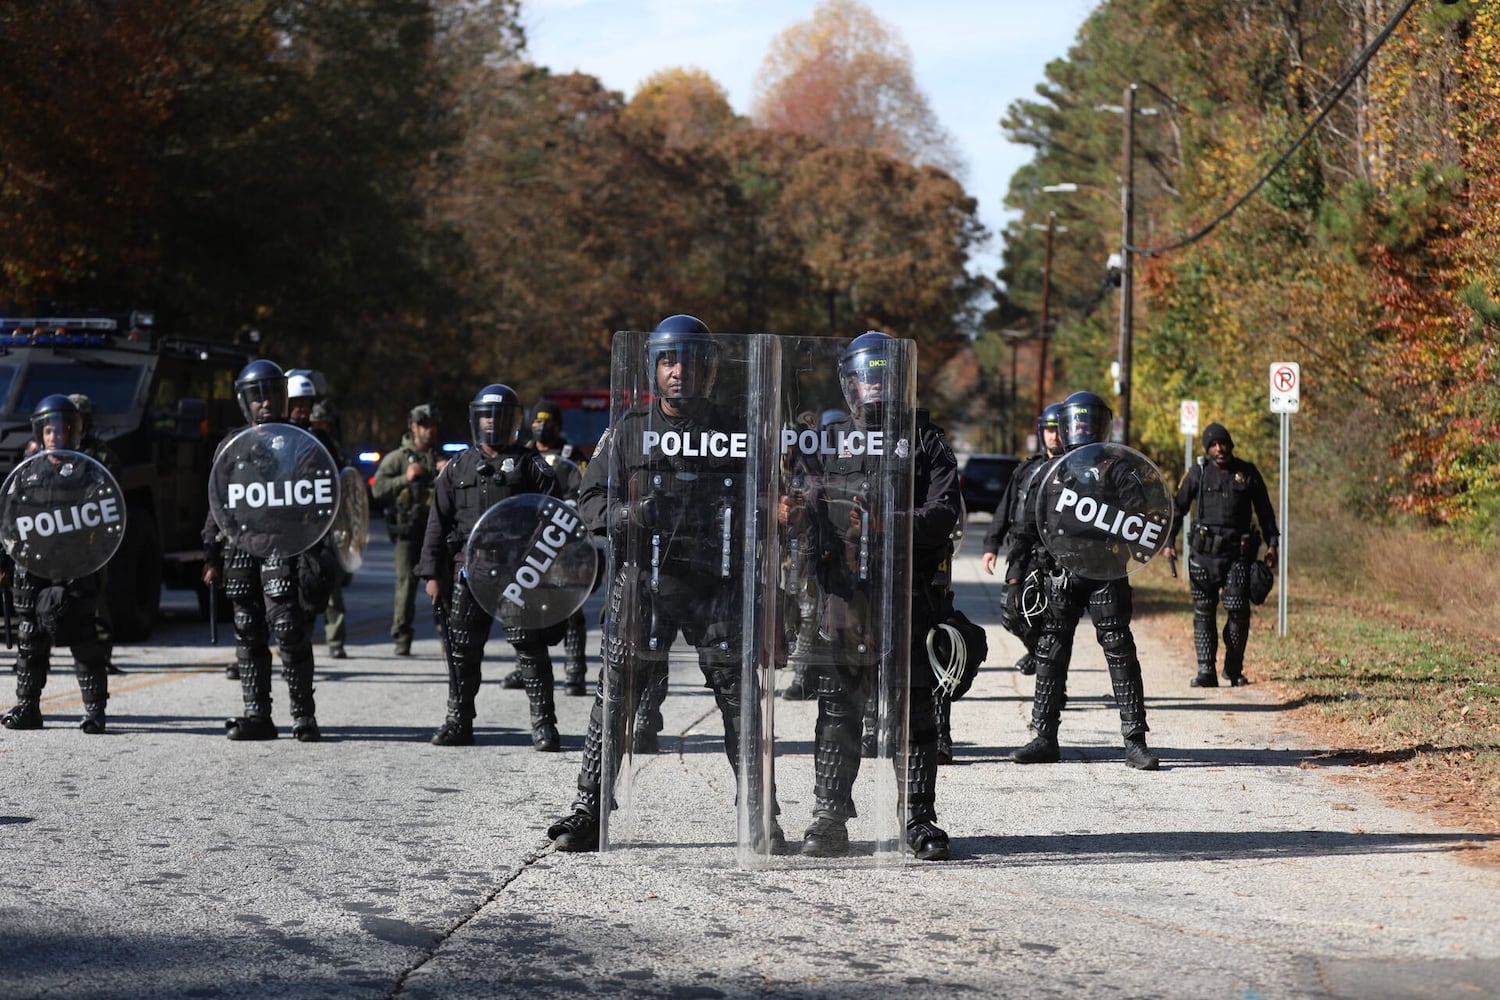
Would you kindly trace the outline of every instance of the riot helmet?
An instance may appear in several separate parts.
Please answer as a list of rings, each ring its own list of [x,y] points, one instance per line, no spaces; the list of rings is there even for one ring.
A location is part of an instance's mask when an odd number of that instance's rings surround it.
[[[695,317],[685,314],[675,314],[662,320],[650,335],[647,344],[647,378],[654,394],[664,400],[680,402],[709,397],[716,378],[720,348],[707,325]],[[663,362],[670,372],[661,372]]]
[[[1063,449],[1061,443],[1062,431],[1060,425],[1063,403],[1054,403],[1046,405],[1036,419],[1037,449],[1049,455],[1060,454]],[[1046,443],[1045,432],[1049,429],[1057,433],[1059,441],[1059,447],[1055,453]]]
[[[881,331],[868,331],[850,341],[842,355],[839,370],[839,382],[848,408],[858,421],[867,426],[878,423],[882,404],[899,398],[893,355],[894,338]]]
[[[76,405],[82,418],[82,433],[85,437],[93,431],[94,423],[94,406],[91,400],[87,395],[79,393],[68,394],[69,399]]]
[[[317,395],[316,387],[308,376],[301,374],[288,374],[287,379],[288,408],[289,416],[293,423],[305,428],[312,424],[312,413]]]
[[[517,393],[507,385],[495,383],[487,385],[479,391],[469,405],[469,417],[472,443],[477,447],[498,449],[508,446],[516,440],[524,418],[524,408]]]
[[[286,416],[288,400],[288,380],[280,366],[266,359],[257,359],[245,366],[235,380],[234,388],[240,408],[247,421],[253,425],[281,419]]]
[[[1079,391],[1068,396],[1061,405],[1060,426],[1063,448],[1069,450],[1084,445],[1103,441],[1112,418],[1112,410],[1098,394],[1087,391]]]
[[[83,426],[83,417],[78,407],[69,396],[61,394],[49,394],[41,399],[34,409],[30,419],[35,439],[44,449],[53,450],[64,449],[69,450],[76,449],[81,438]],[[46,433],[50,428],[51,434]]]

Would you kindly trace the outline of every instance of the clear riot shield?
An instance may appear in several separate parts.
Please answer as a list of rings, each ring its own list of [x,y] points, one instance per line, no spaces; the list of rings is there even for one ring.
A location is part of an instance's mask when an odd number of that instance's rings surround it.
[[[331,527],[339,506],[339,473],[331,455],[312,433],[287,423],[270,423],[245,428],[221,446],[209,474],[209,502],[211,514],[231,544],[259,558],[286,558],[299,554],[318,542]]]
[[[339,566],[346,573],[356,572],[363,565],[363,553],[368,543],[370,515],[368,487],[357,469],[346,467],[339,474],[339,502],[329,534]]]
[[[474,600],[503,627],[541,629],[564,621],[587,600],[597,573],[597,551],[574,506],[559,498],[540,494],[520,494],[496,503],[478,520],[465,545],[465,576]]]
[[[126,523],[126,506],[117,481],[103,465],[83,453],[62,450],[40,452],[17,465],[0,488],[0,542],[20,570],[48,580],[67,580],[85,577],[103,568],[122,544]]]
[[[718,335],[653,355],[648,333],[621,332],[613,339],[611,424],[607,443],[590,462],[608,462],[608,526],[602,690],[605,721],[601,789],[601,851],[638,861],[752,865],[766,857],[769,824],[774,820],[769,726],[762,721],[773,692],[761,681],[773,669],[764,641],[764,537],[776,449],[769,404],[775,395],[777,341],[772,337]]]
[[[1060,567],[1086,579],[1107,580],[1123,577],[1147,565],[1165,543],[1172,516],[1172,494],[1160,470],[1144,454],[1117,443],[1095,443],[1074,449],[1052,461],[1039,476],[1039,486],[1034,487],[1036,522],[1043,544]]]
[[[799,802],[797,813],[783,818],[793,845],[819,814],[846,816],[852,856],[899,864],[904,856],[908,697],[913,637],[910,621],[915,435],[914,405],[915,349],[911,340],[891,340],[882,405],[851,404],[838,374],[848,340],[827,338],[784,339],[778,423],[777,597],[771,603],[784,653],[783,687],[800,674],[806,687],[819,691],[817,700],[781,702],[775,724],[778,745],[810,747],[812,752],[782,757],[777,775],[783,800]]]

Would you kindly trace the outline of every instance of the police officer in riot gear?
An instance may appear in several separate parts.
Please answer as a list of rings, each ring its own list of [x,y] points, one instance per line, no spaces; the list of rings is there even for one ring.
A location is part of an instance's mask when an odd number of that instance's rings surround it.
[[[809,672],[815,679],[818,701],[814,749],[814,819],[804,836],[801,853],[808,856],[838,856],[849,851],[847,820],[856,815],[852,792],[859,770],[865,709],[876,687],[880,651],[846,640],[838,623],[858,621],[880,581],[862,579],[857,568],[863,533],[876,527],[866,523],[865,491],[882,460],[881,456],[842,454],[826,456],[818,475],[819,491],[803,508],[791,497],[783,498],[777,519],[789,525],[805,517],[814,520],[823,595],[820,635],[829,645]],[[934,701],[934,678],[927,659],[926,638],[930,630],[946,618],[948,594],[935,578],[951,547],[950,536],[961,514],[958,468],[942,432],[919,410],[916,414],[917,440],[910,453],[915,464],[912,521],[913,561],[911,574],[909,676],[909,745],[905,761],[908,845],[919,860],[945,860],[949,855],[949,836],[937,825],[935,804],[938,761],[938,723]],[[839,377],[849,412],[826,426],[831,437],[884,427],[884,410],[899,398],[891,381],[892,341],[887,333],[872,330],[850,341],[840,360]],[[908,444],[893,442],[898,458]]]
[[[1034,489],[1037,477],[1050,461],[1063,453],[1059,423],[1062,403],[1046,405],[1036,419],[1037,451],[1020,464],[1014,472],[994,513],[991,525],[984,538],[982,567],[986,574],[993,575],[1000,551],[1009,551],[1019,522],[1030,516],[1035,500]],[[1002,603],[1002,626],[1022,640],[1026,652],[1014,665],[1018,671],[1028,676],[1035,673],[1034,647],[1040,621],[1033,626],[1022,612],[1026,605],[1025,585],[1019,592],[1006,587]]]
[[[100,598],[103,576],[99,571],[77,580],[55,581],[37,577],[14,564],[7,555],[0,567],[0,586],[10,586],[17,618],[16,705],[0,717],[0,725],[12,730],[30,730],[44,727],[39,705],[50,668],[50,654],[54,645],[68,645],[75,659],[75,672],[84,705],[84,716],[79,726],[85,733],[98,734],[105,732],[110,648],[96,624],[96,606]],[[66,395],[52,394],[41,398],[30,417],[35,440],[42,451],[77,450],[83,431],[83,419],[76,404]],[[18,489],[33,486],[43,490],[59,473],[51,459],[36,459],[23,474],[29,479],[18,484]]]
[[[441,464],[436,448],[439,414],[435,404],[420,404],[409,411],[409,428],[398,447],[382,456],[372,487],[373,496],[387,505],[385,518],[394,553],[395,575],[393,617],[390,631],[396,656],[409,656],[414,633],[415,599],[417,588],[416,570],[430,510],[433,484]]]
[[[432,504],[416,574],[426,581],[425,591],[444,619],[449,686],[446,719],[430,740],[436,746],[465,746],[474,744],[475,698],[481,682],[481,663],[493,621],[489,612],[474,599],[463,571],[464,548],[477,522],[493,505],[512,496],[527,493],[556,494],[556,478],[547,463],[532,449],[517,441],[525,411],[516,392],[505,384],[490,384],[481,388],[469,405],[472,446],[447,463],[434,484]],[[530,704],[532,746],[538,751],[557,752],[560,748],[553,697],[553,668],[547,646],[561,639],[564,624],[545,629],[504,626],[505,638],[513,645]]]
[[[1198,666],[1192,687],[1217,687],[1217,610],[1221,595],[1225,610],[1223,678],[1233,687],[1250,683],[1242,671],[1251,620],[1249,585],[1251,569],[1264,535],[1267,566],[1275,567],[1279,533],[1267,486],[1255,465],[1234,456],[1232,437],[1223,425],[1211,422],[1203,431],[1202,439],[1207,457],[1188,470],[1174,499],[1174,517],[1163,553],[1174,560],[1177,556],[1175,544],[1185,516],[1196,501],[1197,510],[1189,543],[1188,569],[1194,613],[1194,644]]]
[[[300,598],[308,615],[310,631],[321,613],[325,617],[325,633],[330,659],[345,659],[346,618],[342,593],[345,573],[338,564],[332,537],[326,536],[320,542],[299,556],[299,577],[302,590]],[[329,453],[337,467],[343,468],[349,464],[333,434],[330,421],[314,419],[320,408],[327,409],[327,403],[320,399],[316,384],[307,374],[291,373],[288,377],[288,422],[312,434]]]
[[[1039,557],[1047,605],[1035,647],[1036,681],[1031,726],[1035,738],[1012,753],[1010,759],[1018,763],[1051,763],[1061,759],[1057,735],[1066,694],[1066,681],[1076,626],[1086,609],[1091,619],[1108,668],[1120,717],[1126,762],[1131,768],[1157,770],[1159,761],[1146,745],[1147,726],[1141,668],[1130,626],[1133,592],[1125,574],[1104,581],[1082,578],[1061,567],[1040,546],[1039,528],[1032,517],[1021,518],[1009,554],[1006,576],[1007,586],[1020,589],[1034,560]],[[1060,421],[1065,451],[1103,441],[1113,414],[1101,397],[1087,391],[1074,393],[1063,401]]]
[[[299,556],[260,558],[226,541],[211,514],[204,525],[205,563],[203,582],[212,589],[222,579],[226,594],[232,603],[236,646],[236,671],[241,682],[245,715],[225,721],[227,738],[235,741],[275,739],[278,734],[272,718],[270,634],[276,635],[293,722],[293,736],[300,742],[317,742],[322,736],[315,717],[314,660],[311,639],[311,619],[300,600]],[[244,366],[233,384],[241,411],[251,425],[288,422],[288,379],[281,367],[267,359],[257,359]]]
[[[556,403],[543,399],[534,409],[530,426],[532,446],[553,468],[558,480],[559,496],[568,501],[576,503],[582,483],[582,473],[574,462],[575,449],[562,432],[562,410]],[[586,617],[581,607],[567,619],[567,630],[563,640],[566,659],[564,666],[564,693],[571,696],[584,696],[587,692],[587,667],[585,655],[586,635]],[[502,686],[511,689],[525,686],[518,668],[502,679]]]
[[[578,511],[596,534],[608,534],[612,540],[602,641],[605,675],[596,688],[572,812],[551,825],[547,833],[561,852],[597,850],[601,815],[606,743],[613,751],[610,767],[619,769],[628,713],[635,712],[637,740],[645,729],[653,742],[661,723],[659,709],[667,689],[669,648],[678,634],[695,648],[705,686],[712,690],[724,724],[724,747],[732,770],[759,765],[740,761],[742,605],[737,566],[739,545],[724,537],[725,518],[736,532],[747,522],[743,513],[726,509],[723,483],[743,478],[743,457],[684,454],[645,444],[646,431],[690,437],[708,433],[743,434],[744,417],[712,402],[720,349],[707,325],[695,317],[679,313],[662,320],[648,338],[645,362],[654,400],[625,414],[601,439],[586,470]],[[774,819],[769,819],[767,848],[774,854],[785,851],[785,838]],[[757,813],[751,818],[754,831],[768,818]],[[720,570],[724,557],[732,561],[727,580]],[[627,695],[638,698],[638,705],[626,704]]]

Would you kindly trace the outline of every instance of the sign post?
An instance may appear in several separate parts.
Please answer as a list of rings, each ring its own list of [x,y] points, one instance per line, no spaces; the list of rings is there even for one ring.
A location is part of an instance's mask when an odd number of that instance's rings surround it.
[[[1278,506],[1281,534],[1278,550],[1278,636],[1287,635],[1287,567],[1289,559],[1288,535],[1289,531],[1288,499],[1289,495],[1289,417],[1300,410],[1300,365],[1295,362],[1276,362],[1269,365],[1269,394],[1270,412],[1280,414],[1279,502]]]
[[[1191,470],[1194,460],[1194,444],[1199,432],[1199,404],[1197,400],[1182,400],[1180,406],[1180,432],[1185,439],[1184,476]],[[1191,507],[1189,513],[1183,516],[1183,537],[1185,541],[1192,539]]]

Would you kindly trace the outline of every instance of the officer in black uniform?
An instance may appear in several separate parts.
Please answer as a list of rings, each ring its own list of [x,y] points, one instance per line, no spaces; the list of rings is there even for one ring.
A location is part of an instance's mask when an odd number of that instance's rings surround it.
[[[449,686],[446,719],[430,740],[436,746],[465,746],[474,744],[475,699],[481,682],[481,663],[494,619],[474,598],[463,573],[464,548],[476,524],[492,506],[514,495],[530,493],[556,495],[557,485],[551,467],[531,448],[517,441],[525,411],[516,392],[505,384],[491,384],[481,388],[469,405],[472,446],[447,463],[434,483],[432,504],[416,574],[426,581],[425,591],[444,619]],[[537,751],[556,752],[560,747],[553,697],[553,668],[547,646],[561,639],[565,624],[543,629],[504,626],[505,638],[513,645],[530,703],[532,745]]]
[[[602,437],[589,464],[579,502],[580,514],[595,533],[612,539],[603,641],[605,679],[597,685],[572,812],[551,825],[547,833],[560,851],[590,851],[598,848],[605,726],[609,726],[618,769],[627,712],[637,711],[637,738],[647,726],[654,741],[668,677],[668,650],[678,634],[694,647],[706,687],[712,690],[723,721],[725,751],[732,769],[739,774],[742,600],[740,596],[739,541],[722,541],[724,517],[736,532],[748,521],[744,511],[733,511],[734,486],[742,482],[746,460],[730,456],[666,454],[662,446],[647,448],[643,432],[678,433],[685,439],[705,434],[745,435],[745,417],[711,401],[720,350],[709,328],[696,317],[678,313],[661,321],[649,337],[645,362],[655,401],[625,413]],[[773,854],[785,851],[785,836],[772,818],[767,847]],[[639,707],[623,702],[628,688],[639,698]],[[727,579],[720,569],[726,554],[732,562]],[[640,552],[627,550],[630,538],[639,539]],[[754,816],[750,828],[760,830],[762,817]]]
[[[0,724],[12,730],[30,730],[44,727],[39,703],[50,669],[50,653],[54,645],[69,645],[75,659],[75,672],[84,705],[84,716],[79,726],[85,733],[98,734],[105,732],[110,648],[96,625],[96,606],[100,598],[103,576],[99,571],[81,579],[54,581],[32,575],[13,564],[8,555],[0,563],[0,586],[10,586],[17,618],[16,705],[0,718]],[[51,394],[40,400],[30,417],[35,441],[44,450],[77,450],[82,434],[83,419],[75,403],[67,395]],[[15,488],[49,490],[49,482],[58,481],[57,459],[39,459],[30,464]]]
[[[582,484],[582,474],[576,462],[576,450],[562,432],[562,410],[554,401],[542,400],[534,409],[531,424],[531,445],[553,468],[558,480],[558,495],[565,500],[576,504]],[[567,629],[563,641],[565,654],[563,691],[569,696],[584,696],[587,692],[587,668],[585,652],[587,630],[584,611],[581,606],[567,621]],[[502,679],[502,687],[513,689],[525,686],[520,670],[516,669]]]
[[[1006,581],[1010,588],[1022,588],[1028,569],[1040,570],[1047,602],[1041,633],[1035,644],[1036,680],[1031,727],[1035,738],[1009,756],[1016,763],[1051,763],[1061,759],[1057,736],[1076,626],[1087,609],[1108,668],[1120,716],[1126,763],[1135,769],[1156,770],[1160,760],[1148,750],[1142,673],[1131,628],[1133,591],[1125,575],[1102,581],[1079,577],[1061,567],[1040,547],[1040,531],[1031,517],[1019,522],[1007,564]],[[1066,451],[1102,441],[1113,415],[1108,405],[1093,392],[1075,392],[1063,401],[1060,422]]]
[[[1021,463],[1014,472],[995,510],[991,525],[985,535],[982,568],[986,574],[993,575],[1000,551],[1009,552],[1018,522],[1033,516],[1035,479],[1049,462],[1063,453],[1059,423],[1061,403],[1046,405],[1036,420],[1038,450]],[[1034,648],[1040,622],[1030,623],[1021,612],[1025,602],[1023,590],[1013,593],[1007,585],[1002,601],[1001,625],[1023,642],[1025,652],[1015,665],[1017,671],[1029,676],[1036,672]]]
[[[222,577],[225,593],[232,602],[236,645],[236,669],[241,680],[245,715],[226,720],[226,736],[234,741],[275,739],[278,731],[272,720],[270,635],[274,633],[280,653],[292,716],[294,737],[300,742],[316,742],[322,737],[316,720],[313,679],[314,669],[310,619],[299,600],[298,558],[257,557],[227,542],[210,513],[204,524],[205,565],[202,582],[212,589]],[[242,368],[233,385],[242,412],[251,425],[287,422],[287,377],[278,364],[259,358]]]
[[[857,814],[851,793],[860,767],[864,706],[870,701],[877,679],[879,649],[857,650],[854,635],[881,582],[861,575],[859,553],[865,550],[866,506],[874,477],[891,457],[867,454],[826,456],[816,476],[818,489],[803,506],[791,495],[782,499],[777,519],[791,528],[810,518],[819,562],[817,573],[822,593],[819,640],[828,642],[809,674],[815,678],[818,701],[815,741],[814,820],[804,836],[801,853],[808,856],[838,856],[849,851],[847,820]],[[908,846],[920,860],[947,860],[949,837],[936,823],[935,793],[938,768],[938,726],[925,639],[931,629],[946,619],[948,594],[936,580],[941,564],[949,556],[952,532],[960,516],[960,487],[956,462],[942,431],[919,409],[915,415],[917,442],[910,450],[914,462],[909,671],[909,747],[905,761]],[[897,397],[890,366],[893,360],[892,339],[884,332],[870,331],[850,341],[840,360],[839,379],[850,413],[826,425],[830,438],[883,427],[887,400]],[[893,441],[898,459],[909,445]]]
[[[1215,669],[1218,642],[1217,611],[1221,593],[1225,612],[1223,677],[1233,687],[1250,683],[1242,671],[1251,618],[1249,590],[1251,567],[1259,552],[1262,534],[1267,547],[1265,562],[1275,568],[1279,531],[1266,484],[1255,465],[1234,456],[1232,438],[1223,424],[1209,423],[1202,436],[1206,457],[1187,471],[1174,500],[1174,519],[1162,554],[1177,559],[1175,543],[1185,515],[1196,500],[1197,511],[1189,544],[1188,570],[1194,613],[1194,643],[1198,666],[1192,687],[1216,687],[1220,684]]]

